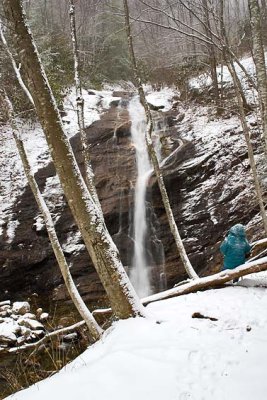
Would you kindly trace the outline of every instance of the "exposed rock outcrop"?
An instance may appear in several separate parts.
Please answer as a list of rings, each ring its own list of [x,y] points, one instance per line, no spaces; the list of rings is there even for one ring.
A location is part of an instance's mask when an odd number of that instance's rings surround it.
[[[231,224],[238,222],[248,224],[250,238],[255,238],[261,234],[257,205],[250,176],[246,149],[237,118],[232,117],[228,120],[216,120],[209,109],[204,107],[184,109],[176,105],[169,113],[158,112],[157,121],[165,121],[164,129],[160,130],[163,158],[162,167],[173,210],[189,256],[196,270],[201,274],[218,270],[221,260],[217,245]],[[130,268],[133,248],[132,231],[132,220],[135,182],[136,178],[135,157],[135,150],[131,142],[130,133],[131,124],[126,108],[115,101],[99,121],[94,122],[87,130],[96,183],[107,226],[121,253],[122,260],[126,269]],[[12,210],[18,221],[14,237],[11,242],[6,240],[5,231],[0,238],[0,298],[4,298],[7,290],[10,297],[21,297],[35,292],[52,294],[57,299],[64,299],[68,298],[39,213],[30,190],[27,186]],[[41,190],[46,189],[46,196],[56,222],[56,228],[73,275],[80,291],[87,300],[94,301],[105,298],[101,285],[92,265],[68,208],[56,177],[53,165],[50,163],[35,174]],[[160,289],[158,282],[158,270],[155,265],[162,257],[162,250],[165,254],[165,277],[168,288],[186,277],[169,230],[158,187],[154,175],[149,182],[147,197],[147,210],[151,222],[147,235],[147,251],[155,290]],[[77,135],[70,139],[79,165],[83,169],[80,140]],[[126,102],[124,93],[124,106]]]

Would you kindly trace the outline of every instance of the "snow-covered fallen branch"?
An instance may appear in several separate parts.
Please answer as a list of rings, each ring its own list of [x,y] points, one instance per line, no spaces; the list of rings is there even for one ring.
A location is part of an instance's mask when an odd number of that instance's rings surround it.
[[[165,291],[146,297],[141,300],[144,306],[154,302],[190,293],[196,292],[199,290],[207,289],[220,286],[236,278],[255,273],[267,270],[267,257],[263,257],[254,261],[248,262],[238,267],[233,270],[225,270],[219,273],[215,274],[195,280],[188,280],[187,283],[181,285]],[[109,307],[108,309],[99,309],[93,311],[93,315],[97,320],[110,317],[112,311]]]
[[[232,280],[246,275],[263,271],[267,270],[267,257],[263,257],[263,258],[253,261],[244,264],[238,267],[233,270],[225,270],[219,273],[215,274],[195,280],[189,282],[185,284],[163,292],[146,297],[147,298],[142,299],[142,303],[146,305],[153,302],[170,298],[186,294],[191,293],[208,288],[220,286]]]
[[[47,333],[43,338],[36,342],[32,343],[24,344],[20,346],[9,348],[1,348],[0,350],[0,354],[3,353],[18,353],[25,350],[30,350],[28,349],[35,348],[34,353],[38,350],[40,346],[49,340],[53,339],[55,337],[75,331],[83,326],[85,326],[85,321],[80,321],[70,326],[69,326]]]

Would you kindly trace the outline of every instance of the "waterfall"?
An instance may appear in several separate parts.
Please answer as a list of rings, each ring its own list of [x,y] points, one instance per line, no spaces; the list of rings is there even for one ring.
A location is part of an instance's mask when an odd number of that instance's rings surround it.
[[[134,230],[133,234],[134,244],[134,252],[131,272],[130,277],[132,283],[140,297],[148,296],[151,292],[149,274],[147,266],[146,248],[145,247],[147,227],[146,202],[146,191],[148,180],[152,172],[145,141],[145,134],[146,126],[144,110],[139,101],[139,97],[134,97],[129,104],[129,113],[132,124],[131,129],[132,141],[135,147],[136,153],[137,177],[135,189],[134,206]]]

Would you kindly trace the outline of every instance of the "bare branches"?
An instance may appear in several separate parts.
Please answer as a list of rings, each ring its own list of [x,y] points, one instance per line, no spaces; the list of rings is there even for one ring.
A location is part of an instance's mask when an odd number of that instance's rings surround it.
[[[46,334],[43,338],[36,342],[32,343],[24,344],[20,346],[9,348],[11,349],[6,349],[4,348],[0,349],[0,354],[3,353],[17,353],[31,349],[35,350],[30,354],[29,358],[32,356],[39,350],[40,346],[52,339],[60,336],[77,330],[82,327],[86,325],[85,321],[81,321],[79,322],[74,324],[51,332]]]
[[[190,31],[194,32],[195,33],[193,36],[200,40],[202,40],[206,43],[213,44],[213,41],[210,40],[209,36],[197,29],[196,29],[192,26],[190,26],[186,23],[180,18],[177,18],[174,14],[173,9],[168,1],[167,0],[168,5],[171,10],[171,14],[167,13],[164,8],[160,8],[153,6],[142,0],[138,0],[143,4],[144,4],[151,9],[158,12],[158,13],[162,13],[166,17],[175,23],[178,28],[178,24],[182,25]],[[209,26],[208,28],[205,23],[202,20],[202,25],[203,25],[210,31],[211,35],[216,36],[211,30]],[[192,13],[191,9],[190,10]]]

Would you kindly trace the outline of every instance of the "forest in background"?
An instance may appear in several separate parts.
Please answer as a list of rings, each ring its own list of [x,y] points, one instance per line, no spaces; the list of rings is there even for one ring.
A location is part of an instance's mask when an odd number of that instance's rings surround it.
[[[150,82],[156,85],[175,84],[186,98],[188,91],[188,82],[190,77],[199,75],[200,71],[210,73],[213,64],[224,63],[219,20],[221,1],[217,0],[169,1],[147,0],[149,1],[133,0],[129,2],[132,32],[137,60],[143,82]],[[133,79],[132,75],[124,26],[124,17],[122,3],[117,0],[102,1],[96,0],[75,1],[81,73],[84,88],[101,88],[105,82],[128,81]],[[28,0],[23,2],[49,81],[59,103],[65,90],[73,84],[73,60],[69,21],[69,6],[66,0]],[[251,52],[251,32],[247,2],[243,0],[233,1],[224,1],[224,22],[230,49],[239,58]],[[14,104],[22,111],[26,109],[24,97],[19,89],[10,63],[4,50],[0,45],[0,59],[1,79],[9,89],[9,94]],[[262,0],[263,19],[263,33],[266,29],[266,1]],[[266,43],[266,34],[263,39]]]

